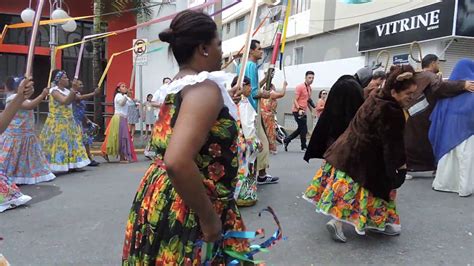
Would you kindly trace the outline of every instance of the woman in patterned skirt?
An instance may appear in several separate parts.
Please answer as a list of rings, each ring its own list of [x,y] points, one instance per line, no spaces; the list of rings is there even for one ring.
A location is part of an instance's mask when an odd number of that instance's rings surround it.
[[[49,106],[49,113],[41,133],[40,138],[43,150],[53,172],[66,172],[87,166],[90,162],[84,146],[82,142],[82,131],[75,121],[73,116],[72,103],[76,98],[76,90],[73,88],[70,90],[66,88],[69,84],[69,80],[65,71],[59,70],[55,70],[52,74],[54,86],[50,89]]]
[[[0,169],[0,213],[6,210],[11,209],[24,204],[31,200],[30,196],[22,194],[17,186],[9,180],[7,178],[4,173]],[[32,95],[34,91],[33,87],[33,83],[31,79],[28,79],[21,82],[18,88],[17,94],[6,107],[4,111],[0,113],[0,135],[5,131],[17,112],[21,107],[24,101]]]
[[[283,86],[283,90],[280,92],[278,92],[273,84],[271,84],[270,94],[270,98],[266,99],[261,99],[261,109],[262,113],[261,114],[264,127],[265,127],[265,131],[267,135],[269,143],[269,149],[272,154],[277,154],[276,137],[276,132],[277,122],[275,117],[277,110],[277,100],[285,96],[288,83],[284,80]]]
[[[169,29],[159,34],[161,41],[168,42],[180,69],[172,83],[167,86],[167,96],[161,108],[159,119],[155,125],[152,142],[157,152],[157,157],[142,179],[133,202],[126,228],[125,241],[123,251],[123,265],[199,265],[202,261],[197,243],[201,241],[214,242],[220,239],[224,231],[244,231],[244,225],[239,211],[233,198],[238,169],[237,146],[237,109],[225,87],[225,83],[229,81],[228,74],[221,72],[210,72],[220,70],[222,54],[221,44],[214,21],[207,15],[201,12],[186,10],[179,13],[172,21]],[[230,238],[222,241],[224,248],[239,252],[248,251],[248,242]],[[226,258],[220,258],[216,263],[225,263]]]
[[[24,101],[20,109],[17,113],[5,132],[0,137],[0,169],[13,183],[20,184],[35,184],[52,180],[56,177],[52,172],[41,148],[41,146],[36,136],[34,122],[35,122],[33,109],[37,107],[41,102],[49,94],[49,89],[44,89],[42,93],[34,99]],[[7,97],[6,104],[10,104],[16,96],[18,86],[23,79],[10,77],[7,81],[6,88],[11,95]]]
[[[346,238],[343,232],[342,222],[352,225],[358,234],[364,235],[366,230],[392,235],[400,235],[401,228],[395,202],[396,196],[396,189],[401,186],[405,179],[406,169],[406,163],[403,134],[405,121],[403,109],[410,101],[417,87],[413,77],[415,72],[412,66],[393,66],[385,86],[378,94],[370,96],[360,108],[346,130],[324,154],[326,161],[316,175],[304,194],[305,198],[316,205],[316,211],[332,217],[326,226],[334,240],[345,243]]]

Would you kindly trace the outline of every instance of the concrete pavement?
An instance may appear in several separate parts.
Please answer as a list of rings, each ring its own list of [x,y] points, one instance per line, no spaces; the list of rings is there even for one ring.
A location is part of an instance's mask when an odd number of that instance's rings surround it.
[[[267,265],[364,265],[368,264],[391,265],[474,265],[474,197],[460,198],[456,194],[436,192],[431,189],[432,178],[417,178],[407,181],[399,192],[398,203],[402,224],[402,234],[396,238],[377,235],[358,236],[353,230],[345,230],[349,243],[341,244],[331,240],[324,226],[328,219],[320,214],[316,214],[312,205],[301,199],[301,195],[319,166],[320,161],[312,161],[309,165],[301,159],[303,154],[297,151],[299,146],[294,140],[288,153],[283,152],[271,157],[271,174],[281,176],[280,184],[260,186],[258,206],[242,209],[245,221],[249,230],[265,227],[267,234],[271,234],[275,228],[269,215],[258,218],[258,211],[267,206],[273,206],[280,220],[287,240],[282,241],[267,254],[262,254],[258,258],[266,260]],[[33,197],[30,205],[0,214],[0,250],[12,265],[119,265],[125,225],[129,209],[139,181],[150,162],[141,156],[139,163],[130,164],[104,163],[98,168],[88,168],[85,172],[63,175],[52,182],[20,187],[23,192]]]

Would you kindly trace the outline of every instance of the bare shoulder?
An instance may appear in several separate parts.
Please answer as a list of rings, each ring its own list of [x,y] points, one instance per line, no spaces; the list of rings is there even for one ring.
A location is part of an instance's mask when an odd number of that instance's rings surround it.
[[[223,103],[223,100],[221,94],[220,89],[216,83],[208,79],[201,82],[193,85],[187,86],[183,89],[182,94],[183,98],[189,98],[193,99],[193,102],[197,100],[212,104],[216,104]]]

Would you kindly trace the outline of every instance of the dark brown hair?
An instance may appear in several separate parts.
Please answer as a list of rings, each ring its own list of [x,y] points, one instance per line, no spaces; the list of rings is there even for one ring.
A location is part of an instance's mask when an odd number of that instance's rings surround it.
[[[391,90],[393,89],[398,93],[407,89],[411,86],[416,84],[414,77],[415,71],[411,65],[395,65],[390,68],[386,82],[380,93],[384,96],[391,96]]]
[[[187,63],[193,55],[196,48],[202,44],[209,44],[217,35],[217,26],[210,16],[200,11],[185,10],[177,14],[177,15],[172,21],[169,28],[158,35],[161,41],[166,42],[170,44],[170,48],[178,64],[181,65]]]

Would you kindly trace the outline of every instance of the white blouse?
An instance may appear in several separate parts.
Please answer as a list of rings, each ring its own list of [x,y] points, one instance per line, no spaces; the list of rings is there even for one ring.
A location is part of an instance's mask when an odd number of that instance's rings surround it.
[[[133,104],[133,101],[126,95],[120,94],[122,93],[117,93],[115,96],[114,100],[114,104],[115,114],[118,114],[126,117],[128,114],[128,107],[127,103],[132,102]]]

